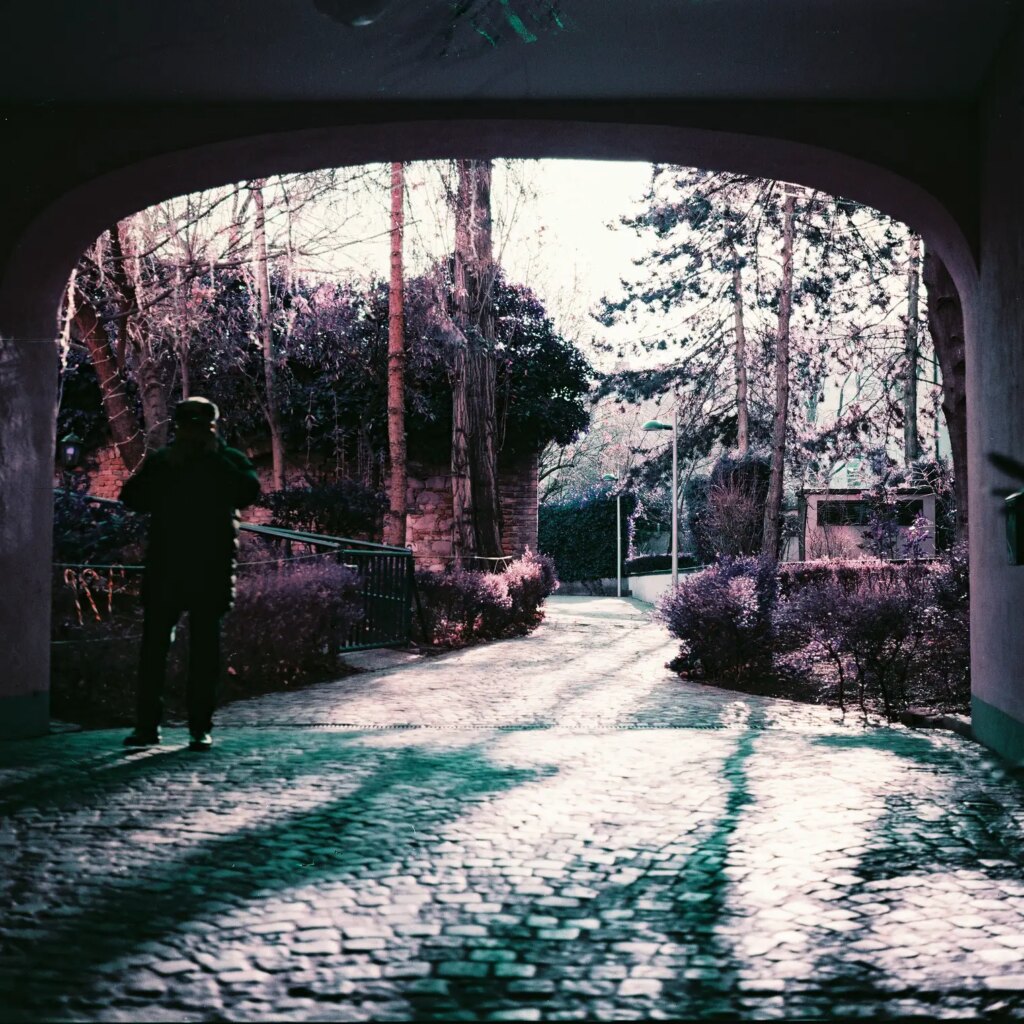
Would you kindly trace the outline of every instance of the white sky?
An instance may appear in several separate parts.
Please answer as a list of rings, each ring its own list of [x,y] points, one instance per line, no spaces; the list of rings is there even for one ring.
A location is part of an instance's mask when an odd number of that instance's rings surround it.
[[[492,192],[495,250],[510,281],[527,285],[539,296],[559,330],[607,370],[608,358],[596,356],[588,342],[593,337],[619,339],[628,328],[605,329],[588,315],[602,296],[618,294],[620,280],[633,274],[632,260],[644,253],[645,242],[628,229],[611,230],[621,216],[634,211],[650,180],[651,164],[636,162],[547,160],[539,161],[496,162]],[[358,190],[337,209],[339,249],[326,257],[324,263],[340,276],[389,276],[389,199],[385,188],[367,190]],[[442,201],[436,169],[421,164],[408,166],[405,250],[406,273],[415,273],[433,258],[450,249],[451,218]],[[367,239],[352,244],[351,238]]]

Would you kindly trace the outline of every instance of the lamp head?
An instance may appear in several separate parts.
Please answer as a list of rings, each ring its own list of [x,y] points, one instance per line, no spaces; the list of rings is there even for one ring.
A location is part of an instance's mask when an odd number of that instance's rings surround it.
[[[653,420],[649,420],[642,425],[642,429],[646,431],[653,430],[671,430],[673,429],[672,425]]]
[[[67,469],[71,469],[77,467],[81,458],[83,443],[82,439],[77,435],[73,433],[69,433],[62,438],[60,442],[61,450],[61,461],[63,466]]]

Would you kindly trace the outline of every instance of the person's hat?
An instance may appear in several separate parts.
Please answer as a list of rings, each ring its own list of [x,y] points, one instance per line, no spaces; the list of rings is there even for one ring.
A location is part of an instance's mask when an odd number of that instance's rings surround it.
[[[199,397],[192,397],[178,403],[175,409],[175,420],[179,423],[187,422],[207,424],[216,422],[219,417],[219,410],[215,403],[205,398]]]

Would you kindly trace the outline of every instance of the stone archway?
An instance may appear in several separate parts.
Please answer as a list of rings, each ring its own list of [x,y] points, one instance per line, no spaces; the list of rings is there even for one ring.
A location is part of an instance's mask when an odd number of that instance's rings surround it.
[[[35,735],[46,731],[48,718],[49,578],[53,434],[56,390],[55,314],[68,273],[82,251],[109,223],[165,198],[250,177],[369,162],[446,157],[452,155],[658,160],[796,181],[872,205],[910,224],[943,257],[959,288],[964,307],[969,351],[973,352],[979,279],[967,235],[950,212],[920,186],[881,167],[829,150],[786,140],[700,129],[609,123],[451,120],[367,125],[256,136],[155,157],[96,179],[69,192],[44,211],[21,237],[0,290],[0,409],[5,410],[0,453],[0,538],[5,579],[21,581],[18,588],[0,588],[0,629],[14,639],[0,690],[0,735]],[[981,495],[974,493],[971,520]]]

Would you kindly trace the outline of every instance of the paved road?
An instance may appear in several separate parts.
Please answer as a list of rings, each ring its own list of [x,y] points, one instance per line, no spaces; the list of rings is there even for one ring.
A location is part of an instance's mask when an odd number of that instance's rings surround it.
[[[160,750],[124,755],[113,732],[80,733],[0,746],[0,1017],[13,1020],[515,1020],[864,1017],[1024,1018],[1024,794],[1019,783],[979,748],[956,736],[843,723],[828,711],[682,683],[663,668],[674,648],[636,605],[611,599],[563,598],[551,602],[548,620],[532,637],[403,664],[298,692],[234,705],[221,711],[214,751],[192,755],[175,729]]]

